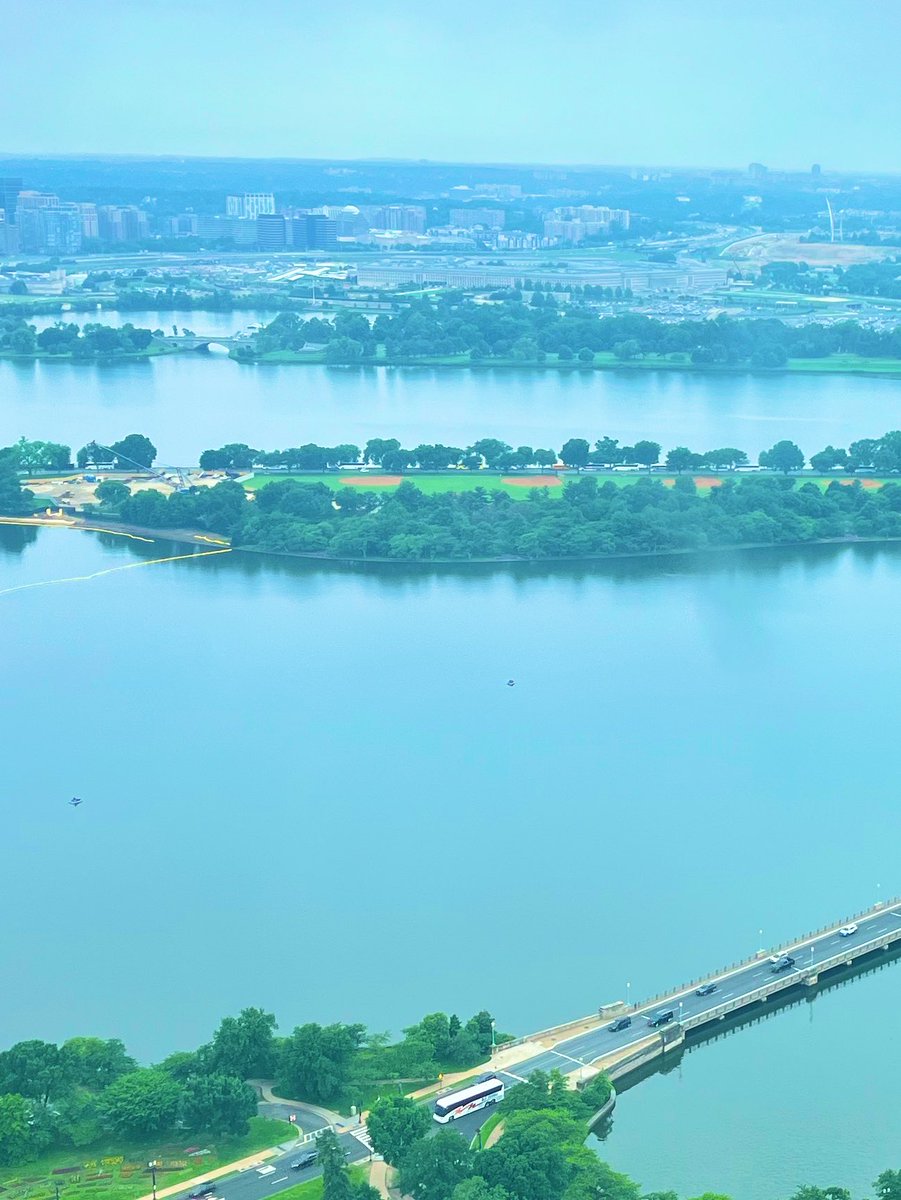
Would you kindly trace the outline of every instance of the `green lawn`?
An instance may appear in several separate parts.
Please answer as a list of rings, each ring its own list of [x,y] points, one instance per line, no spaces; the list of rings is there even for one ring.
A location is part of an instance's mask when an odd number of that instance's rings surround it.
[[[451,491],[455,492],[472,491],[480,487],[488,491],[501,490],[518,500],[526,500],[530,488],[502,482],[506,476],[490,471],[472,472],[459,471],[440,474],[410,473],[404,476],[404,480],[412,483],[423,493],[431,495]],[[252,492],[269,483],[288,479],[307,484],[323,483],[336,492],[347,485],[347,473],[303,474],[278,473],[270,475],[256,474],[244,485]],[[648,476],[647,472],[633,472],[587,473],[583,478],[596,478],[599,484],[611,482],[620,487],[629,486]],[[811,475],[796,479],[796,486],[810,481],[823,489],[836,480],[850,484],[854,479],[841,471],[830,475]],[[741,475],[714,475],[703,471],[694,475],[700,493],[705,494],[720,481],[729,478],[736,480],[749,477]],[[898,477],[877,477],[869,475],[861,477],[862,484],[868,488],[882,485],[889,482],[901,482]],[[349,485],[367,491],[373,490],[389,492],[395,490],[396,484],[367,483]],[[676,477],[673,473],[653,472],[650,477],[671,486]],[[563,495],[563,486],[549,487],[550,496],[558,498]],[[560,474],[563,482],[577,478],[574,473]],[[354,474],[353,478],[367,478]]]
[[[131,1200],[151,1192],[151,1177],[146,1165],[151,1161],[161,1162],[164,1168],[157,1172],[157,1189],[173,1186],[252,1154],[289,1141],[298,1136],[297,1128],[287,1122],[253,1116],[248,1134],[243,1137],[228,1137],[215,1140],[187,1135],[177,1141],[170,1138],[164,1142],[127,1144],[112,1139],[80,1151],[52,1152],[35,1161],[16,1167],[0,1168],[0,1193],[5,1200],[54,1200],[57,1184],[65,1200]],[[210,1153],[188,1154],[196,1148]]]
[[[471,1141],[471,1149],[480,1149],[484,1147],[489,1136],[496,1126],[504,1120],[505,1114],[494,1112],[474,1135]]]
[[[279,1200],[321,1200],[323,1189],[323,1181],[321,1176],[294,1186],[278,1193]],[[349,1166],[349,1175],[356,1184],[368,1182],[368,1169],[363,1166]]]

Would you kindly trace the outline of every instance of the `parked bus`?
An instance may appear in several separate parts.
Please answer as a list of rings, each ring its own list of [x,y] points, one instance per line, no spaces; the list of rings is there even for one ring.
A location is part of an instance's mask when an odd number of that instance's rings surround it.
[[[503,1100],[505,1091],[503,1082],[494,1076],[479,1083],[449,1094],[443,1097],[436,1102],[433,1114],[434,1120],[440,1123],[446,1123],[491,1104],[495,1104]]]

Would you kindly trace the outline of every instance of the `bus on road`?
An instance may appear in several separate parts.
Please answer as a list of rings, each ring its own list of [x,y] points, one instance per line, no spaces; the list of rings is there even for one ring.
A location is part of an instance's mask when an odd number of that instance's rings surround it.
[[[436,1102],[433,1114],[434,1120],[440,1123],[446,1123],[491,1104],[495,1104],[503,1100],[505,1091],[503,1082],[494,1076],[481,1082],[444,1096]]]

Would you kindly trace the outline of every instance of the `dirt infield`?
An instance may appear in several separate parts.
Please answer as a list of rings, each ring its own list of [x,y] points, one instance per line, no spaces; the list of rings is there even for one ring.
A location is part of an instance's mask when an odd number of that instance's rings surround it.
[[[343,479],[342,483],[346,485],[367,486],[395,486],[403,482],[403,477],[395,475],[364,475],[360,476],[349,476]]]
[[[696,487],[704,489],[722,485],[723,479],[718,477],[699,476],[692,476],[694,482]],[[676,476],[668,476],[662,479],[664,486],[673,487],[676,480]]]
[[[511,477],[504,477],[500,480],[503,484],[516,487],[532,488],[543,487],[553,487],[562,486],[563,481],[560,476],[549,476]]]
[[[881,479],[865,478],[863,479],[839,479],[836,481],[845,486],[850,486],[858,481],[864,489],[874,489],[881,488],[887,480]]]

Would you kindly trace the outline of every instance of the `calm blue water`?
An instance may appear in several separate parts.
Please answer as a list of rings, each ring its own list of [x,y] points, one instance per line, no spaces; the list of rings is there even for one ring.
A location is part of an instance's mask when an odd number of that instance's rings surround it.
[[[218,356],[194,354],[121,364],[93,365],[46,361],[28,364],[0,361],[0,446],[22,436],[61,441],[76,448],[92,438],[107,444],[129,432],[145,432],[158,447],[160,463],[194,464],[203,449],[238,440],[266,450],[313,441],[328,444],[394,436],[407,446],[431,441],[464,446],[483,436],[499,437],[512,443],[557,448],[570,436],[614,436],[626,444],[648,436],[668,447],[683,445],[702,450],[732,444],[753,455],[784,437],[795,440],[808,454],[901,426],[901,382],[868,377],[749,375],[715,376],[637,371],[589,372],[482,371],[288,366],[242,366]],[[199,332],[232,332],[234,320],[247,321],[255,314],[189,314],[176,322]]]
[[[0,593],[0,651],[8,706],[2,731],[3,875],[8,904],[0,966],[0,1024],[4,1041],[85,1033],[121,1036],[143,1060],[205,1041],[221,1016],[249,1003],[274,1009],[284,1031],[305,1020],[358,1020],[395,1031],[427,1011],[493,1009],[501,1027],[522,1033],[592,1009],[631,990],[633,1000],[754,950],[791,936],[896,890],[900,815],[892,783],[901,768],[901,746],[891,733],[897,705],[896,629],[901,583],[901,550],[828,548],[565,569],[351,570],[239,554],[119,570],[91,579]],[[679,1072],[652,1079],[623,1096],[604,1154],[647,1186],[776,1200],[807,1179],[861,1188],[885,1166],[897,1166],[899,1048],[890,1023],[901,992],[901,966],[870,977],[686,1057]],[[0,529],[0,590],[106,571],[185,548],[68,531]]]

